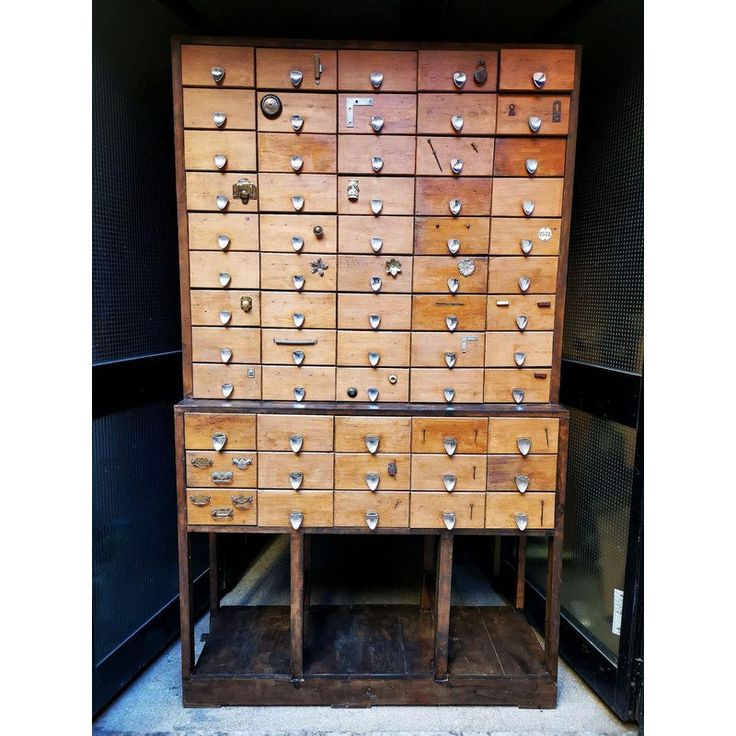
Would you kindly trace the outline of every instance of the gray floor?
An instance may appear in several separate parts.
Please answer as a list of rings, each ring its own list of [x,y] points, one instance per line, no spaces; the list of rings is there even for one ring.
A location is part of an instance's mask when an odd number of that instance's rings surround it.
[[[499,736],[571,735],[596,736],[638,733],[635,726],[622,724],[570,669],[561,661],[558,706],[555,710],[526,710],[510,707],[382,707],[349,710],[318,707],[232,707],[212,709],[183,709],[181,703],[179,643],[172,646],[96,720],[94,727],[95,736],[228,736],[292,734],[307,736],[314,734],[492,734]],[[396,550],[389,541],[377,553],[393,560],[395,571],[390,584],[370,572],[382,568],[379,559],[362,568],[353,564],[351,554],[334,555],[329,548],[313,554],[314,585],[312,603],[373,602],[414,603],[419,598],[415,575],[405,571],[415,570],[416,559],[402,559],[408,564],[397,564]],[[288,551],[285,538],[277,538],[261,554],[235,589],[223,599],[223,604],[279,604],[288,603]],[[465,554],[458,545],[453,583],[453,603],[461,605],[504,605],[504,601],[491,589],[475,555]],[[209,629],[206,615],[196,626],[197,638]],[[412,553],[415,558],[420,553],[417,546]],[[319,574],[329,568],[329,576]],[[319,583],[329,577],[329,585]]]

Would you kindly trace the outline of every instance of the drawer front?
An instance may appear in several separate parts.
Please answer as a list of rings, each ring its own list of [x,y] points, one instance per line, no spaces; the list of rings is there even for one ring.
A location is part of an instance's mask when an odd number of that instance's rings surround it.
[[[488,403],[548,403],[550,391],[550,371],[546,369],[486,369],[484,379],[484,401]],[[513,395],[516,389],[522,390],[523,394],[522,400],[517,402]]]
[[[558,447],[559,420],[555,418],[512,418],[492,417],[489,424],[490,438],[487,452],[494,454],[522,454],[519,445],[521,440],[525,441],[523,447],[529,446],[528,454],[557,454]]]
[[[377,200],[381,203],[381,208],[377,218],[386,215],[411,215],[414,211],[414,177],[399,177],[385,178],[374,176],[364,176],[357,178],[341,176],[338,180],[338,210],[340,214],[369,215],[374,215],[372,208],[372,201]],[[357,198],[352,200],[348,198],[348,192],[353,190],[355,180],[359,190]]]
[[[372,105],[352,105],[353,127],[348,127],[348,102],[356,96],[352,94],[340,94],[337,105],[339,122],[338,129],[341,134],[364,134],[376,136],[376,132],[371,123],[373,118],[379,118],[383,120],[383,124],[380,130],[380,135],[415,135],[417,126],[417,96],[413,94],[378,94],[370,95],[374,101]],[[360,97],[367,97],[361,93]]]
[[[449,493],[444,492],[423,492],[411,493],[410,527],[419,529],[446,528],[445,515],[452,515],[452,520],[455,528],[483,528],[485,519],[485,493],[475,493],[469,492]]]
[[[253,171],[257,169],[255,133],[246,131],[223,131],[185,130],[184,135],[184,154],[185,168],[189,170],[220,171]],[[218,160],[218,156],[224,156],[224,161]]]
[[[519,325],[526,325],[526,331],[553,330],[555,317],[555,297],[551,295],[542,297],[532,295],[507,294],[488,297],[487,326],[488,330],[503,331],[519,330]]]
[[[521,333],[517,332],[509,332],[487,333],[486,340],[485,363],[487,367],[517,367],[522,365],[526,367],[550,367],[552,362],[553,332],[527,332]]]
[[[310,401],[335,401],[335,367],[307,366],[302,367],[282,366],[263,366],[263,399],[268,400],[299,401],[298,395],[303,391],[303,400]]]
[[[241,452],[205,450],[186,451],[186,486],[203,488],[207,487],[252,488],[257,486],[257,459],[255,451]]]
[[[525,137],[523,138],[497,138],[495,143],[494,176],[509,176],[520,177],[533,175],[535,177],[564,177],[565,167],[566,139],[553,138],[542,139],[538,138]]]
[[[446,367],[448,362],[454,362],[453,367],[462,368],[484,367],[484,353],[485,337],[484,333],[451,333],[446,332],[413,332],[411,340],[411,365],[415,367]]]
[[[254,252],[236,252],[190,251],[189,257],[190,265],[190,287],[195,288],[204,288],[215,289],[219,288],[238,289],[259,289],[259,254]]]
[[[224,440],[224,444],[220,449],[233,450],[254,450],[256,446],[256,415],[201,413],[186,413],[184,417],[185,437],[185,445],[187,449],[217,449]],[[224,437],[212,437],[215,435],[224,435]]]
[[[260,296],[258,291],[239,291],[218,289],[220,290],[194,290],[190,292],[191,316],[192,325],[213,326],[250,327],[260,325]]]
[[[259,87],[265,88],[290,90],[294,89],[322,91],[337,89],[337,55],[334,50],[314,49],[285,49],[257,48],[256,53],[256,70]],[[292,73],[296,73],[293,79]]]
[[[254,49],[250,47],[217,45],[195,45],[181,44],[181,63],[182,85],[187,86],[220,87],[253,87],[255,83],[254,74]],[[216,66],[225,71],[221,79],[217,80],[213,70]]]
[[[483,401],[483,392],[482,387],[483,369],[479,368],[456,369],[442,368],[411,368],[411,402],[448,403],[479,403]],[[444,396],[447,389],[454,391],[451,402]]]
[[[490,255],[520,255],[543,256],[557,255],[559,250],[561,220],[557,219],[550,219],[536,218],[530,219],[513,217],[507,218],[493,217],[491,226],[490,247]],[[521,241],[531,241],[531,246]]]
[[[518,529],[517,514],[524,514],[526,518],[527,529],[554,529],[555,503],[555,493],[527,493],[523,495],[502,493],[487,493],[486,498],[486,528],[501,529]]]
[[[412,291],[412,257],[390,258],[373,255],[368,256],[348,255],[338,255],[339,273],[338,289],[343,292],[362,292],[374,297],[371,286],[374,278],[380,278],[380,293],[407,293]],[[398,260],[401,271],[394,276],[387,272],[388,262]]]
[[[341,90],[396,92],[416,90],[417,74],[417,53],[412,51],[338,50],[339,86]],[[371,76],[375,73],[383,75],[377,87],[371,80]]]
[[[333,491],[311,491],[297,492],[289,490],[258,490],[259,513],[258,518],[258,525],[264,527],[291,527],[289,515],[293,512],[301,512],[302,516],[301,527],[333,527]]]
[[[366,452],[352,454],[335,453],[335,488],[345,490],[366,490],[371,491],[371,483],[377,482],[376,490],[387,491],[408,490],[410,486],[410,474],[411,456],[407,454],[383,454],[379,453],[372,455]]]
[[[288,133],[295,136],[305,133],[319,133],[334,134],[336,130],[336,117],[337,109],[335,96],[331,94],[299,93],[281,93],[277,95],[282,105],[282,112],[276,118],[268,118],[261,109],[261,102],[264,97],[274,93],[259,91],[257,95],[257,127],[259,131]],[[298,133],[294,129],[292,122],[292,116],[299,116],[304,120]]]
[[[503,90],[534,90],[538,89],[533,79],[535,73],[541,72],[546,75],[543,90],[572,90],[574,83],[575,61],[575,49],[503,49],[500,53],[500,75],[499,88]]]
[[[418,64],[418,89],[423,90],[454,92],[483,92],[495,90],[498,70],[498,52],[489,50],[477,51],[463,49],[434,51],[426,50],[419,51]],[[456,73],[465,77],[455,77]]]
[[[456,253],[459,257],[470,255],[486,255],[488,251],[490,218],[476,217],[416,217],[415,222],[415,242],[414,251],[415,255],[449,255],[451,252],[448,244],[451,239],[459,241]]]
[[[255,92],[251,90],[228,90],[188,89],[182,89],[183,97],[183,119],[185,128],[197,128],[217,130],[255,130]],[[216,120],[222,124],[217,125]]]
[[[527,283],[519,280],[525,278],[530,281],[525,293],[530,294],[552,294],[556,293],[558,259],[554,257],[536,257],[532,258],[495,256],[489,258],[488,292],[492,294],[499,294],[523,291],[522,286]]]
[[[485,455],[465,456],[451,456],[435,454],[413,454],[411,460],[411,474],[413,491],[470,491],[486,491],[486,476],[487,468]]]
[[[368,525],[367,515],[377,514],[377,519],[373,528],[380,527],[390,528],[409,527],[409,492],[357,491],[336,491],[334,495],[334,520],[335,526],[361,527]]]
[[[487,278],[487,257],[471,257],[453,258],[446,256],[422,256],[414,258],[413,271],[413,292],[418,293],[436,293],[443,294],[454,293],[462,296],[469,293],[486,294]]]
[[[493,180],[493,189],[492,212],[493,216],[518,217],[525,217],[524,202],[533,202],[533,212],[531,217],[559,217],[562,211],[563,179],[541,179],[537,180],[510,178],[505,179],[499,178]]]
[[[468,216],[489,215],[491,210],[491,178],[468,178],[418,177],[416,181],[416,214],[421,215],[436,215],[451,216],[450,202],[458,199],[461,208],[459,214]]]
[[[297,252],[296,248],[301,248],[298,252],[302,254],[325,253],[335,253],[337,246],[337,216],[324,214],[314,215],[306,213],[291,215],[276,215],[266,214],[260,215],[260,233],[261,251],[278,252],[293,254]],[[298,243],[294,243],[294,238],[300,239]]]
[[[524,483],[529,491],[554,491],[556,487],[557,455],[529,455],[524,457],[517,453],[513,455],[496,455],[490,456],[488,464],[488,491],[510,491],[519,492],[519,476],[523,476]]]
[[[301,157],[298,174],[330,173],[334,174],[337,170],[336,135],[307,133],[296,135],[284,133],[258,133],[258,152],[259,172],[272,172],[295,173],[292,157]]]
[[[415,138],[411,136],[387,136],[381,135],[364,138],[351,135],[340,135],[338,144],[340,167],[340,173],[347,174],[359,174],[404,175],[413,176],[415,172]],[[381,167],[377,172],[374,167],[374,161],[376,157],[381,159]]]
[[[336,211],[336,195],[335,191],[336,177],[322,174],[294,174],[262,173],[259,177],[259,195],[261,211],[293,213],[297,211],[308,213],[322,212],[331,213]],[[294,197],[301,197],[303,201],[295,204]]]
[[[338,367],[337,371],[336,384],[336,400],[345,401],[367,402],[371,401],[368,393],[368,389],[378,389],[378,395],[375,402],[405,402],[409,400],[409,370],[401,368],[372,368]],[[357,395],[353,396],[347,393],[349,389],[357,389]],[[395,378],[395,382],[391,382]]]
[[[263,329],[261,333],[262,343],[262,363],[267,364],[297,366],[335,365],[336,347],[336,334],[334,330],[305,329]]]
[[[391,330],[409,330],[411,326],[411,312],[412,298],[410,294],[337,294],[338,329],[372,329],[370,316],[374,315],[379,318],[378,331]]]
[[[257,365],[252,366],[194,363],[192,367],[193,371],[193,397],[204,399],[234,399],[257,400],[261,399],[261,367]]]
[[[273,290],[298,292],[295,282],[296,277],[304,278],[303,291],[335,291],[337,276],[337,258],[332,255],[323,255],[315,257],[304,254],[283,254],[261,253],[260,257],[261,269],[261,288],[265,290]],[[318,267],[311,265],[316,264],[321,260],[326,268]]]
[[[419,134],[456,136],[460,135],[477,136],[494,135],[496,127],[496,95],[423,94],[419,94],[418,105],[418,119],[417,128]],[[453,126],[453,118],[462,119],[462,126],[458,124],[459,130]]]
[[[222,251],[220,236],[227,237],[225,250],[229,252],[236,251],[257,251],[259,247],[259,216],[254,214],[239,214],[231,213],[227,214],[219,213],[188,213],[188,224],[189,248],[193,250],[207,250]]]
[[[386,216],[376,217],[372,215],[358,216],[341,215],[338,219],[339,233],[339,244],[338,248],[340,253],[375,254],[374,246],[378,248],[378,253],[382,255],[406,254],[411,255],[413,250],[413,218],[404,216]]]
[[[488,418],[431,418],[413,417],[412,422],[412,452],[447,455],[446,440],[454,440],[454,450],[455,455],[474,454],[486,454],[488,446]]]
[[[333,448],[333,424],[334,420],[332,416],[288,415],[275,415],[259,414],[257,418],[258,444],[258,449],[262,451],[288,452],[293,453],[295,447],[297,452],[331,452]]]
[[[192,327],[192,361],[206,363],[252,364],[261,362],[260,337],[260,330],[256,328],[200,327]]]
[[[258,199],[250,199],[246,204],[239,199],[233,197],[233,185],[242,178],[246,178],[251,182],[258,185],[258,176],[253,173],[244,174],[236,173],[186,172],[186,198],[188,210],[195,210],[215,212],[223,211],[232,212],[258,212]],[[224,197],[224,207],[218,206],[218,197]]]
[[[333,453],[316,453],[302,452],[298,454],[291,452],[258,452],[259,461],[258,484],[260,488],[288,489],[293,490],[326,489],[333,489]],[[292,475],[301,473],[299,489],[292,488]]]
[[[335,294],[323,293],[264,292],[261,294],[262,312],[262,326],[267,327],[293,328],[297,322],[301,322],[304,328],[335,328],[335,321],[336,299]]]
[[[236,490],[206,490],[189,488],[186,492],[187,508],[187,523],[199,525],[257,525],[257,495],[256,491],[243,493]]]
[[[412,300],[412,329],[420,330],[448,331],[447,321],[453,317],[457,319],[457,327],[455,331],[483,331],[485,326],[486,296],[464,296],[460,299],[437,295],[413,295]]]
[[[497,134],[540,136],[555,135],[567,135],[569,126],[569,96],[535,96],[525,95],[519,96],[499,95],[498,102]]]
[[[384,453],[409,453],[411,448],[411,418],[391,417],[351,416],[336,416],[335,421],[335,452],[362,453],[369,453],[367,437],[377,439],[377,451]]]
[[[452,161],[459,160],[462,164],[459,176],[473,176],[488,177],[492,176],[494,155],[494,138],[476,138],[463,136],[447,137],[428,137],[424,136],[417,139],[417,176],[443,176],[452,177],[456,176],[451,165]]]
[[[385,367],[408,367],[410,352],[410,332],[367,331],[339,331],[337,337],[337,363],[341,366],[355,366],[372,367],[371,356],[377,360],[376,364]]]

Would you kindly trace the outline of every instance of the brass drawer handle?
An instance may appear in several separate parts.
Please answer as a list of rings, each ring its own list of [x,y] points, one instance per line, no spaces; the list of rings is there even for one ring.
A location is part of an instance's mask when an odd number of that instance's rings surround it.
[[[212,459],[207,457],[202,456],[198,456],[191,459],[191,466],[198,468],[202,468],[211,467],[213,463]]]
[[[190,500],[193,505],[201,507],[209,504],[211,500],[211,496],[206,494],[195,494],[190,496]]]
[[[210,475],[211,479],[215,484],[219,484],[224,485],[232,483],[234,476],[234,471],[213,471]]]
[[[251,507],[254,499],[252,495],[247,496],[245,495],[231,495],[231,501],[234,506],[239,509],[247,509]]]
[[[216,508],[211,511],[211,516],[213,519],[217,519],[232,518],[234,514],[234,510],[231,508]]]

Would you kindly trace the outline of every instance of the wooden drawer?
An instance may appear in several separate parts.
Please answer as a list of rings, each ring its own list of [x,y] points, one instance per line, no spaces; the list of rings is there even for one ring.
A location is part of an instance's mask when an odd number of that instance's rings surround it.
[[[484,333],[432,332],[417,332],[412,333],[411,344],[411,365],[415,367],[444,367],[448,366],[447,359],[452,360],[453,354],[455,362],[454,366],[458,368],[484,367],[484,351],[485,337]]]
[[[186,413],[184,417],[185,437],[185,446],[188,450],[197,449],[216,449],[224,439],[224,443],[220,449],[233,450],[254,450],[256,446],[256,416],[243,414],[191,413]],[[214,435],[224,435],[225,438],[214,438]]]
[[[341,90],[396,92],[416,90],[417,76],[417,52],[411,51],[338,50],[339,86]],[[383,75],[378,88],[372,83],[371,76],[375,72]]]
[[[513,418],[491,417],[489,427],[490,435],[488,447],[488,452],[494,454],[522,454],[518,444],[521,439],[527,440],[529,445],[528,454],[556,454],[558,449],[559,420],[555,418]]]
[[[259,195],[261,211],[294,213],[296,211],[307,213],[323,212],[330,213],[336,211],[335,176],[319,174],[294,174],[262,173],[259,177]],[[302,197],[304,202],[299,205],[294,204],[293,197]]]
[[[257,199],[251,199],[246,203],[232,196],[234,184],[242,178],[246,178],[254,184],[258,185],[258,176],[254,174],[202,172],[186,172],[186,201],[188,210],[195,210],[217,212],[224,211],[233,212],[258,212],[258,203]],[[227,198],[224,207],[218,206],[217,201],[218,197]]]
[[[419,330],[448,331],[447,322],[448,318],[457,317],[457,327],[455,331],[483,331],[485,326],[486,296],[463,296],[462,299],[438,295],[413,295],[412,300],[412,329]]]
[[[411,402],[448,403],[479,403],[483,401],[482,383],[483,377],[483,369],[479,368],[454,369],[444,368],[411,368]],[[448,402],[444,393],[446,389],[452,389],[454,393],[452,402]]]
[[[522,456],[518,453],[510,455],[494,455],[489,458],[488,467],[488,491],[521,491],[517,481],[519,476],[523,476],[524,483],[528,483],[527,487],[528,491],[554,491],[556,487],[557,457],[555,454]]]
[[[259,414],[257,418],[258,438],[258,449],[262,451],[272,451],[293,453],[291,438],[296,437],[298,452],[331,452],[333,448],[333,424],[334,420],[332,416],[288,415],[279,415]]]
[[[423,90],[454,92],[482,92],[495,90],[498,70],[498,52],[489,50],[477,51],[463,49],[461,50],[420,50],[418,60],[418,89]],[[460,88],[454,79],[455,74],[462,74],[466,77]],[[485,66],[485,78],[481,75],[481,82],[476,81],[474,77],[476,70],[480,73]],[[480,60],[484,62],[481,67]]]
[[[468,178],[418,177],[416,181],[416,214],[421,215],[437,215],[452,216],[450,205],[451,200],[458,200],[461,204],[460,214],[468,216],[489,215],[491,210],[491,178]]]
[[[516,367],[520,365],[527,367],[551,367],[554,332],[516,332],[489,332],[486,337],[485,365],[489,367]]]
[[[277,172],[306,174],[321,173],[336,173],[337,169],[336,135],[306,133],[299,135],[284,133],[258,133],[258,167],[260,172]],[[294,168],[293,157],[300,157],[301,161],[297,169]]]
[[[186,484],[191,487],[207,488],[212,487],[243,488],[252,488],[257,486],[257,460],[255,452],[231,451],[195,450],[186,452]]]
[[[183,96],[183,119],[185,128],[199,128],[217,130],[255,130],[255,92],[251,90],[226,90],[190,89],[184,88],[182,92]]]
[[[490,218],[478,217],[416,217],[415,222],[415,238],[414,255],[447,255],[451,253],[448,243],[452,240],[460,241],[456,254],[460,256],[475,255],[484,255],[488,253],[489,232]]]
[[[443,492],[423,492],[411,493],[410,527],[416,529],[445,528],[444,514],[453,514],[454,528],[484,528],[485,512],[485,493],[472,493],[466,492],[450,493]]]
[[[408,367],[410,351],[410,332],[362,331],[338,331],[337,340],[337,365],[342,366],[357,366],[372,367],[368,355],[374,353],[378,354],[378,364],[382,367]]]
[[[552,294],[556,293],[558,260],[556,257],[536,257],[494,256],[489,258],[488,293],[493,294],[500,294],[523,291],[520,281],[524,277],[531,280],[525,294]]]
[[[261,269],[261,288],[265,290],[274,290],[298,292],[293,278],[300,276],[304,279],[303,291],[335,291],[337,278],[337,258],[332,255],[310,256],[306,254],[287,254],[261,253],[260,257]],[[313,272],[314,268],[311,264],[320,260],[327,266],[321,276],[319,271]]]
[[[333,456],[332,452],[320,453],[302,452],[298,454],[291,452],[265,452],[259,451],[258,456],[259,465],[258,484],[260,488],[288,489],[293,490],[328,489],[333,488]],[[298,489],[292,489],[291,473],[301,473],[303,477]]]
[[[295,389],[302,389],[304,393],[303,400],[310,401],[335,401],[335,367],[317,367],[305,366],[300,368],[293,366],[263,366],[263,400],[299,401]]]
[[[189,170],[222,171],[253,171],[257,168],[256,153],[255,133],[246,131],[225,131],[185,130],[184,135],[184,156],[185,168]],[[224,163],[215,159],[219,156],[224,156]]]
[[[524,137],[522,138],[497,138],[495,145],[494,168],[493,176],[508,176],[521,177],[525,176],[544,177],[564,177],[565,169],[566,139],[553,138],[538,138]]]
[[[379,393],[376,402],[405,402],[409,400],[409,369],[397,368],[378,368],[338,367],[336,375],[336,396],[338,401],[345,401],[366,402],[371,400],[368,394],[368,389],[377,389]],[[349,388],[357,388],[357,395],[353,397],[347,393]],[[396,377],[396,383],[391,383],[388,377]]]
[[[526,529],[554,529],[555,507],[555,493],[527,493],[523,495],[519,494],[497,493],[486,493],[486,528],[501,529],[518,529],[517,514],[526,514]]]
[[[374,215],[372,208],[372,200],[379,200],[382,204],[378,217],[389,215],[411,215],[414,211],[414,177],[396,177],[386,178],[371,176],[364,176],[357,178],[359,189],[359,195],[357,200],[352,201],[348,199],[348,192],[349,182],[356,180],[352,177],[340,176],[338,180],[338,210],[340,214],[369,215]]]
[[[240,291],[219,289],[215,291],[205,290],[194,290],[190,291],[191,319],[192,325],[215,326],[246,327],[258,326],[260,322],[260,296],[258,291]]]
[[[444,454],[412,454],[411,465],[412,491],[421,491],[485,491],[487,466],[485,455],[462,456],[455,455],[451,457]]]
[[[339,242],[338,249],[340,253],[375,254],[374,245],[379,248],[378,252],[382,255],[395,255],[406,254],[411,255],[413,250],[413,218],[402,216],[386,216],[376,217],[372,215],[361,216],[349,215],[340,215],[338,219],[339,233]],[[379,238],[380,244],[373,239]]]
[[[436,418],[412,417],[412,452],[441,454],[446,455],[445,439],[450,438],[456,441],[454,453],[458,455],[469,454],[486,454],[488,445],[488,419],[484,417],[460,418]]]
[[[254,252],[238,252],[190,251],[189,259],[190,265],[190,286],[194,288],[257,289],[259,285],[259,254]]]
[[[412,256],[399,258],[401,270],[395,277],[386,272],[389,259],[383,256],[338,255],[339,273],[338,289],[342,292],[363,292],[373,296],[371,284],[374,278],[381,278],[380,293],[407,293],[412,291]]]
[[[548,403],[550,399],[550,371],[546,369],[486,369],[484,377],[484,401],[488,403]],[[522,401],[516,402],[513,391],[518,388],[524,392]]]
[[[366,138],[343,134],[339,136],[338,146],[340,167],[340,174],[395,175],[415,176],[415,138],[411,136],[387,136],[383,135],[371,136]],[[373,168],[373,160],[376,156],[382,160],[381,168],[377,171]]]
[[[290,215],[276,215],[266,214],[260,215],[260,231],[261,251],[280,252],[292,254],[296,252],[303,254],[324,253],[336,253],[337,241],[337,223],[336,216],[323,214],[315,215],[306,213]],[[294,243],[294,238],[300,239],[301,242]],[[300,247],[299,252],[295,249]]]
[[[492,215],[498,216],[524,217],[525,213],[523,208],[525,202],[532,202],[534,206],[532,217],[559,217],[562,211],[563,179],[541,179],[499,178],[493,180]]]
[[[411,294],[382,294],[337,294],[338,329],[371,329],[371,315],[377,315],[380,319],[378,330],[409,330],[411,326],[411,318],[412,298]]]
[[[434,293],[445,294],[454,293],[462,296],[469,293],[485,294],[487,282],[487,257],[470,257],[466,256],[455,258],[444,256],[421,256],[414,258],[413,271],[413,292],[418,293]],[[450,288],[450,284],[456,289],[453,293]]]
[[[291,328],[295,326],[296,322],[300,322],[306,328],[335,328],[335,321],[336,299],[335,294],[325,293],[264,292],[261,295],[262,311],[262,326],[267,327]]]
[[[418,114],[417,129],[419,134],[430,135],[456,135],[481,136],[494,135],[496,128],[496,108],[497,100],[495,94],[479,95],[445,94],[420,94],[418,101]],[[462,117],[462,125],[459,130],[455,129],[451,120],[456,116]]]
[[[463,136],[447,137],[424,137],[417,138],[417,167],[416,172],[418,176],[445,176],[449,177],[460,176],[473,176],[488,177],[492,176],[494,155],[494,138],[476,138]],[[459,160],[463,163],[459,174],[455,174],[451,166],[452,160]]]
[[[257,400],[261,399],[261,367],[257,365],[253,366],[193,363],[193,397],[204,399],[236,399]]]
[[[533,295],[505,294],[506,295],[489,296],[487,314],[487,329],[495,331],[510,331],[519,329],[519,324],[525,325],[526,331],[553,330],[555,318],[555,297],[552,295],[541,297]]]
[[[200,327],[192,327],[192,360],[196,362],[223,363],[227,362],[233,364],[243,363],[250,364],[261,362],[260,337],[260,330],[256,328]]]
[[[188,213],[188,224],[189,248],[193,250],[236,251],[257,251],[259,247],[259,237],[258,232],[259,216],[254,214],[218,213]],[[225,237],[226,247],[221,247],[221,236]]]
[[[402,417],[344,416],[336,416],[335,421],[335,452],[364,453],[369,453],[366,442],[366,437],[378,437],[378,451],[385,454],[390,453],[409,453],[411,448],[411,419]]]
[[[362,527],[367,525],[366,514],[377,514],[377,519],[374,528],[379,527],[389,528],[408,527],[409,521],[409,492],[357,491],[336,491],[334,495],[334,526]]]
[[[334,330],[306,329],[262,329],[261,333],[262,341],[262,362],[266,364],[315,366],[313,365],[335,365],[336,345],[336,334]],[[303,355],[301,365],[295,362]]]
[[[575,65],[575,49],[503,49],[500,53],[500,72],[499,89],[506,90],[535,90],[539,89],[533,80],[534,73],[541,72],[546,75],[546,80],[542,88],[546,91],[555,90],[572,90],[574,85]]]
[[[264,527],[290,527],[290,512],[301,512],[303,516],[300,527],[333,527],[333,491],[312,491],[296,492],[289,490],[258,490],[259,513],[258,518],[258,525]]]
[[[500,95],[498,101],[497,135],[523,135],[534,136],[567,135],[569,126],[569,96],[552,97],[547,95],[532,96],[528,95],[516,96]],[[538,126],[534,126],[535,118]]]
[[[335,50],[313,49],[301,49],[291,48],[287,49],[257,48],[256,53],[256,69],[258,86],[262,88],[291,90],[297,88],[301,90],[327,91],[337,89],[337,56]],[[293,80],[290,75],[295,71],[299,77]],[[316,73],[321,64],[321,70]]]
[[[335,94],[298,93],[281,93],[277,95],[282,104],[282,111],[276,118],[267,118],[261,108],[261,100],[271,92],[259,91],[257,95],[257,127],[259,131],[288,133],[295,136],[305,133],[319,133],[334,134],[336,130],[336,117],[337,111]],[[301,116],[303,122],[299,132],[294,131],[291,118],[294,116]]]
[[[499,218],[493,217],[491,226],[490,247],[490,255],[521,255],[542,256],[557,255],[559,250],[561,220],[557,219],[549,219],[535,218],[531,219],[514,217],[508,218]],[[529,248],[528,244],[521,242],[525,240],[531,241],[530,249],[525,253],[523,248]]]
[[[353,105],[353,126],[348,128],[347,113],[347,104],[349,99],[354,97],[354,94],[340,94],[338,101],[339,132],[345,134],[360,134],[377,135],[371,123],[373,118],[379,118],[384,120],[379,135],[415,135],[417,127],[417,96],[413,94],[372,94],[373,105]]]
[[[411,456],[407,454],[383,454],[379,453],[372,455],[366,452],[351,454],[335,453],[335,488],[343,490],[372,490],[368,484],[374,476],[378,476],[378,482],[377,489],[383,491],[410,490],[410,472]]]
[[[253,47],[215,45],[197,45],[181,44],[181,81],[184,86],[227,87],[253,87],[255,83],[254,72],[254,51]],[[225,71],[221,79],[217,81],[212,71],[216,66]]]
[[[187,523],[197,525],[257,525],[257,492],[243,492],[236,489],[230,490],[207,490],[188,488],[186,492],[187,512]]]

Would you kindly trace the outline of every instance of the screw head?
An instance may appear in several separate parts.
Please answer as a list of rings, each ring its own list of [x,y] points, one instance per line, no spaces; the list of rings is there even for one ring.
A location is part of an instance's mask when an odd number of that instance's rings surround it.
[[[347,390],[347,394],[349,398],[354,398],[358,395],[358,391],[356,387],[349,387]]]

